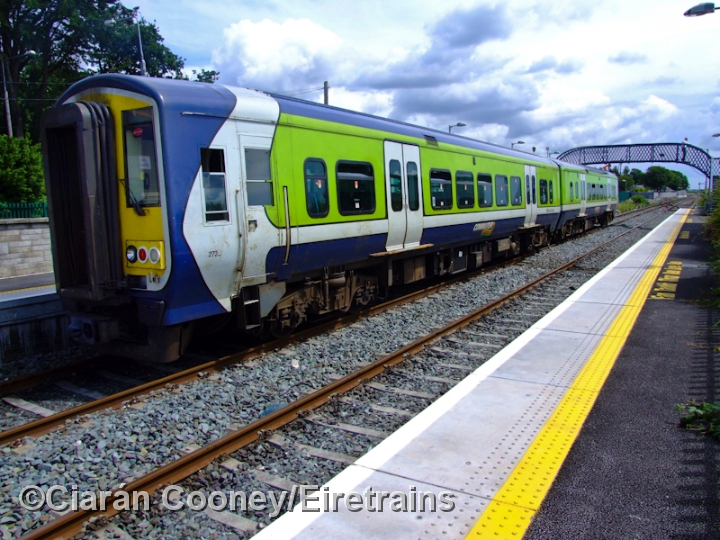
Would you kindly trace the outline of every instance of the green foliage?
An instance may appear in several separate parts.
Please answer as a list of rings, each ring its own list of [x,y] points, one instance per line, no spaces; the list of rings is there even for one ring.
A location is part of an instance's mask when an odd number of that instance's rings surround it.
[[[644,183],[644,173],[640,170],[636,168],[633,168],[629,173],[633,180],[633,184],[638,185],[643,185]]]
[[[55,101],[70,84],[91,74],[111,71],[135,74],[140,74],[140,59],[136,24],[119,21],[135,16],[136,12],[126,8],[117,0],[6,0],[0,3],[0,53],[7,58],[8,86],[14,135],[22,138],[27,131],[34,140],[39,140],[39,120],[41,113]],[[173,54],[165,45],[156,25],[139,18],[148,75],[162,77],[182,77],[183,59]],[[105,26],[104,21],[115,18],[117,22],[114,26]],[[32,50],[38,53],[33,56],[25,54]]]
[[[636,205],[642,206],[646,206],[650,205],[650,204],[649,200],[645,197],[640,195],[633,195],[630,200]]]
[[[683,415],[680,421],[681,426],[688,429],[698,430],[714,437],[720,439],[720,404],[704,402],[699,404],[692,400],[687,405],[676,404],[676,410]]]
[[[37,202],[44,200],[45,196],[45,188],[40,145],[34,145],[27,139],[12,138],[5,135],[0,135],[0,203]]]
[[[218,71],[201,69],[199,73],[197,70],[192,70],[193,76],[195,81],[200,82],[211,83],[215,83],[219,78],[220,74]]]

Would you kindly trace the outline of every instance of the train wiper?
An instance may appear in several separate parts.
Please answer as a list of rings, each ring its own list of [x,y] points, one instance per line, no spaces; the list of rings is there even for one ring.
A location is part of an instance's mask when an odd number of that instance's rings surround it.
[[[119,178],[119,179],[123,186],[125,190],[127,196],[136,214],[140,216],[144,216],[146,215],[143,209],[138,202],[129,186],[123,178]]]

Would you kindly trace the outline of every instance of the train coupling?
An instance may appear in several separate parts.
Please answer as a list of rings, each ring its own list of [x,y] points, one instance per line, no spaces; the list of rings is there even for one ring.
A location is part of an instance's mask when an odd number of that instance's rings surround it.
[[[71,316],[71,321],[68,329],[70,335],[74,341],[92,345],[102,343],[107,343],[119,337],[119,322],[117,318],[105,316],[85,314],[81,316]]]

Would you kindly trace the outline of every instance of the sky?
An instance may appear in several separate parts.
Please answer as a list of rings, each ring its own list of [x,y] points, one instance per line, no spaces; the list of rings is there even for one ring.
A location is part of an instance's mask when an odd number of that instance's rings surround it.
[[[453,128],[454,133],[505,146],[524,140],[515,148],[544,155],[581,146],[686,141],[720,157],[720,139],[711,136],[720,132],[720,13],[690,18],[682,14],[700,0],[592,0],[509,0],[505,2],[465,0],[162,0],[124,0],[127,7],[139,6],[142,17],[156,23],[168,47],[185,60],[187,70],[206,68],[220,71],[220,83],[286,94],[321,102],[323,81],[330,81],[330,104],[441,130],[460,121],[468,126]],[[705,176],[687,166],[662,164],[687,174],[694,189]],[[633,165],[643,170],[650,164]]]

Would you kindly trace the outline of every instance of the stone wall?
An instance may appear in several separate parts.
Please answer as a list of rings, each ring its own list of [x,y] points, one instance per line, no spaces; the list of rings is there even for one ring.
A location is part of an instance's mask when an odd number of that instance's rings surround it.
[[[0,278],[5,278],[52,272],[53,266],[48,218],[34,218],[30,219],[0,219]]]

